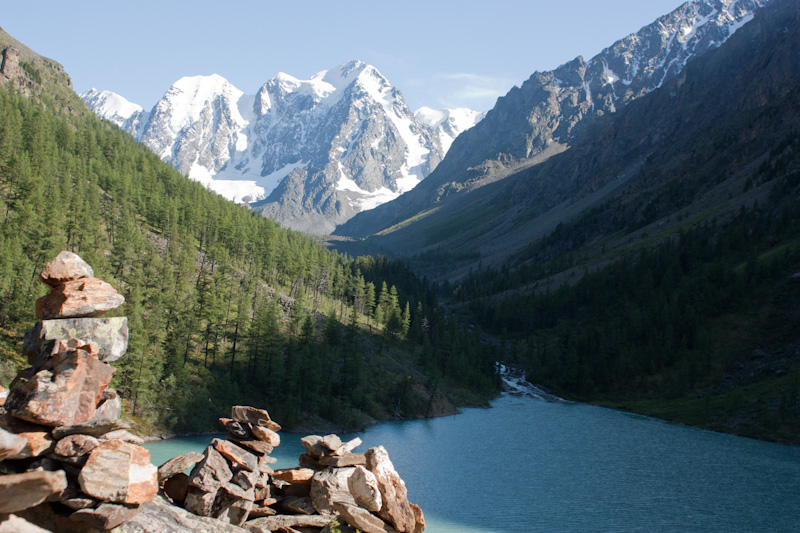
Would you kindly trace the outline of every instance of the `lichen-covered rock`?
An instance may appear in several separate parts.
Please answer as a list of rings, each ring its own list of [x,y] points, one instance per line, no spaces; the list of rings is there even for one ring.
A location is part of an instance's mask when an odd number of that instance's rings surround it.
[[[111,318],[70,318],[46,320],[40,321],[25,333],[23,344],[23,354],[28,357],[29,364],[33,365],[46,342],[52,340],[73,338],[82,340],[86,343],[95,343],[98,347],[98,358],[102,361],[107,363],[115,361],[126,353],[129,335],[126,317],[115,317]]]

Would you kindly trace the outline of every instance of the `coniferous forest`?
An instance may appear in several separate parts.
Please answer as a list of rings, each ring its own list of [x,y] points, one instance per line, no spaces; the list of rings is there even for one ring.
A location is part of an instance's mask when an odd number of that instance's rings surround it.
[[[182,176],[121,130],[86,111],[71,111],[46,97],[28,98],[4,89],[0,94],[0,194],[2,213],[0,236],[0,285],[1,383],[5,386],[24,364],[18,349],[25,331],[34,324],[34,300],[46,292],[37,279],[42,267],[62,249],[76,252],[127,299],[117,313],[128,317],[131,335],[127,356],[120,360],[112,384],[123,397],[127,414],[149,431],[196,431],[216,429],[216,418],[233,404],[265,405],[288,427],[329,423],[353,429],[376,419],[419,417],[452,412],[455,404],[484,403],[498,391],[494,349],[475,342],[437,307],[433,286],[420,280],[401,263],[370,257],[353,258],[327,250],[310,237],[288,230],[242,206],[235,205]]]

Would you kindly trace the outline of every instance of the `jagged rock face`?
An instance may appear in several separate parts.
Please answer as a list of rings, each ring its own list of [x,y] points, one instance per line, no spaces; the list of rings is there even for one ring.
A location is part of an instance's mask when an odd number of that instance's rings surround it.
[[[527,161],[546,158],[565,149],[598,116],[616,112],[630,102],[652,91],[681,72],[688,61],[718,47],[742,25],[752,19],[755,11],[770,0],[694,0],[683,5],[649,25],[610,46],[586,62],[581,56],[551,71],[535,73],[519,87],[512,88],[481,121],[458,137],[442,162],[420,187],[396,202],[359,215],[337,230],[337,234],[360,237],[375,233],[432,206],[469,185],[499,176],[505,169]]]
[[[285,74],[276,75],[253,96],[247,96],[218,75],[180,79],[147,114],[114,93],[92,89],[81,96],[92,110],[122,127],[183,173],[236,202],[260,202],[255,209],[293,228],[325,234],[358,212],[382,204],[413,188],[435,168],[455,135],[476,121],[479,115],[465,109],[429,127],[409,110],[400,93],[374,67],[355,60],[315,75],[304,81]]]

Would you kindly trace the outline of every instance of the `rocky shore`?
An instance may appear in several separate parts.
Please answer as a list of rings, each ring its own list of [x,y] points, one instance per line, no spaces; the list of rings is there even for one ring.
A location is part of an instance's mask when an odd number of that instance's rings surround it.
[[[108,283],[93,277],[93,269],[74,253],[62,252],[45,267],[39,279],[50,288],[50,293],[36,301],[37,324],[25,335],[23,352],[31,366],[18,374],[7,391],[0,391],[0,533],[117,531],[126,532],[232,531],[299,533],[349,531],[420,533],[426,528],[422,509],[408,501],[405,485],[381,445],[358,454],[359,439],[344,443],[335,434],[302,438],[306,452],[299,457],[300,467],[273,471],[271,451],[280,444],[280,426],[265,409],[234,405],[229,418],[220,418],[226,437],[212,439],[204,453],[190,453],[172,459],[159,467],[152,464],[142,438],[133,434],[121,420],[121,399],[109,385],[115,370],[110,364],[126,354],[128,335],[126,318],[99,318],[125,301]]]

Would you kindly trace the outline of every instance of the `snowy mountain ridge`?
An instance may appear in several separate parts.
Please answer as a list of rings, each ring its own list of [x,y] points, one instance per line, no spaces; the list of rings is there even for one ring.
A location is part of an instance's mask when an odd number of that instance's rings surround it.
[[[250,97],[218,75],[180,78],[149,112],[113,93],[93,89],[81,95],[92,110],[129,132],[175,168],[228,198],[238,202],[258,202],[254,208],[293,228],[325,234],[355,213],[382,204],[413,188],[434,169],[457,134],[474,124],[481,115],[470,110],[441,110],[442,119],[435,123],[419,119],[409,110],[401,95],[375,67],[359,61],[351,61],[302,80],[281,72],[272,78]]]

